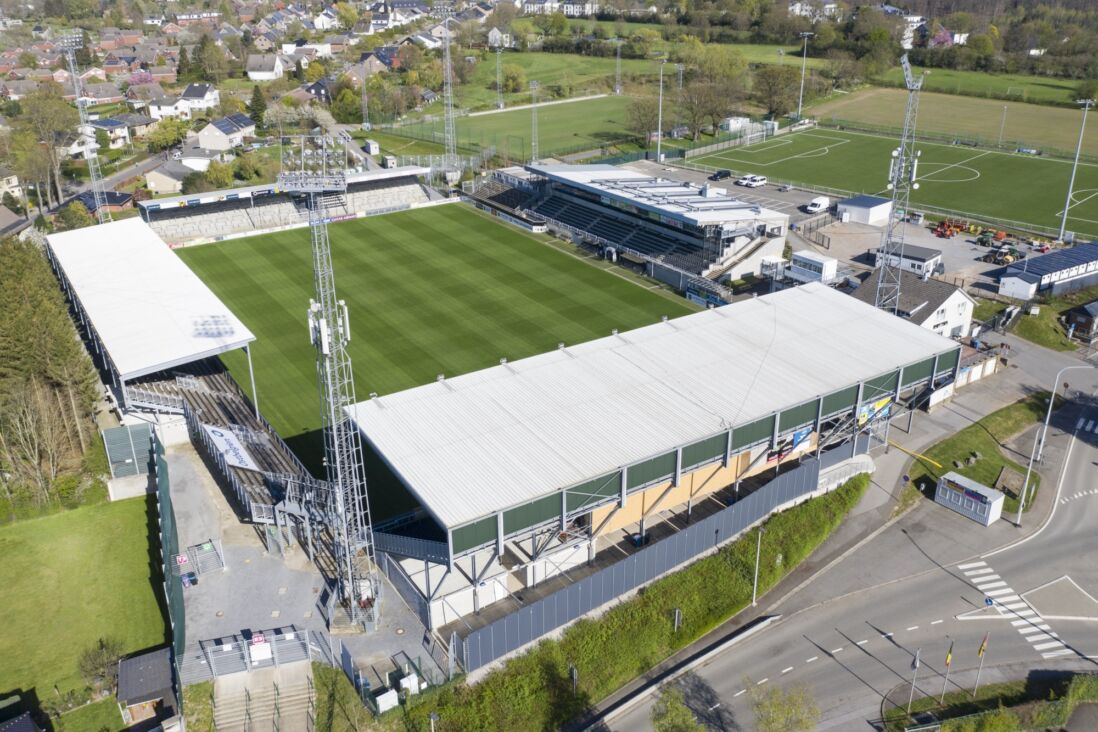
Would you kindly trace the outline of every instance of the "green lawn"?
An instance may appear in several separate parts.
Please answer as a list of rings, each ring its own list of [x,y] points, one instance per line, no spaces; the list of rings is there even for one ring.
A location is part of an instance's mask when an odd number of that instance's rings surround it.
[[[917,128],[922,132],[984,138],[990,145],[998,142],[1001,127],[1003,141],[1025,147],[1073,152],[1077,143],[1081,116],[1078,110],[1023,103],[923,92],[920,96]],[[899,129],[902,125],[907,92],[898,89],[868,88],[850,94],[834,96],[811,107],[811,115],[821,121],[842,120]],[[1098,156],[1098,125],[1088,123],[1083,142],[1083,153]]]
[[[634,137],[626,128],[626,109],[629,103],[629,97],[612,95],[594,99],[538,106],[539,157],[596,148]],[[474,116],[458,117],[456,121],[457,145],[462,148],[477,150],[492,147],[506,157],[526,159],[530,158],[530,145],[532,126],[532,110],[528,108]],[[432,122],[418,122],[387,131],[398,135],[441,143],[443,139],[443,121],[439,119]]]
[[[151,578],[148,518],[144,499],[132,499],[119,502],[90,506],[0,527],[0,616],[3,620],[0,639],[0,690],[36,689],[40,701],[53,697],[55,686],[62,694],[85,687],[77,667],[79,655],[102,637],[116,637],[129,653],[165,642],[165,624],[153,588],[154,582],[159,593],[160,578]]]
[[[973,314],[973,320],[979,322],[986,322],[1003,311],[1007,307],[1006,304],[993,300],[981,298],[974,298],[976,302]]]
[[[1003,466],[1009,466],[1024,476],[1026,466],[1004,456],[999,447],[1026,428],[1044,418],[1048,394],[1043,392],[1031,396],[994,412],[926,450],[921,457],[916,457],[910,469],[911,485],[921,490],[928,497],[933,497],[933,491],[939,477],[947,472],[953,471],[993,488]],[[1014,515],[1018,508],[1017,496],[1006,494],[1003,511],[1004,517]],[[963,461],[977,451],[982,456],[973,466],[954,467],[954,461]],[[1031,477],[1031,496],[1035,496],[1041,477],[1035,473]]]
[[[964,215],[1002,221],[1015,221],[1043,227],[1058,227],[1071,171],[1071,161],[996,152],[962,145],[924,143],[917,145],[921,153],[918,171],[920,188],[912,194],[912,204],[944,208]],[[897,143],[896,138],[822,128],[776,137],[756,145],[719,151],[690,161],[713,169],[728,168],[735,172],[766,175],[774,179],[880,195],[885,194],[889,158]],[[1098,234],[1098,164],[1080,164],[1076,179],[1074,201],[1068,216],[1068,229],[1087,234]]]
[[[1098,298],[1098,287],[1092,287],[1072,292],[1039,298],[1035,303],[1039,308],[1038,315],[1020,314],[1012,331],[1017,335],[1039,345],[1058,351],[1072,351],[1078,349],[1078,343],[1069,339],[1059,319],[1069,310]]]
[[[1076,96],[1076,88],[1079,82],[1075,80],[1016,74],[992,74],[984,72],[934,68],[928,70],[922,89],[950,94],[969,95],[1037,103],[1071,105]],[[881,76],[880,81],[902,87],[904,81],[902,69],[898,65]]]
[[[338,290],[350,308],[353,337],[350,345],[358,397],[389,393],[432,381],[440,372],[452,376],[553,349],[560,342],[573,344],[654,322],[662,315],[675,317],[695,310],[680,298],[644,288],[547,245],[462,205],[448,205],[331,225],[330,233]],[[260,406],[268,421],[308,460],[314,447],[319,418],[314,352],[307,335],[305,313],[314,289],[308,230],[302,229],[176,251],[256,335],[254,359]],[[224,357],[240,384],[247,384],[247,365],[238,353]]]
[[[68,712],[53,721],[53,732],[114,732],[122,730],[126,727],[122,719],[115,697],[111,696],[98,702]]]

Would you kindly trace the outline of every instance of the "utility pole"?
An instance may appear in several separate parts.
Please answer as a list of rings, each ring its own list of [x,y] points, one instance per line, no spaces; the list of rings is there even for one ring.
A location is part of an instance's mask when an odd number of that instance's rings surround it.
[[[529,84],[531,92],[532,103],[531,105],[532,113],[531,162],[536,164],[539,160],[538,141],[537,95],[539,84],[538,80],[532,80]]]
[[[501,62],[502,48],[501,46],[496,48],[496,75],[497,97],[497,109],[503,109],[504,107],[502,84]]]
[[[361,90],[361,107],[363,123],[362,124],[362,129],[369,131],[371,128],[369,120],[368,105],[368,100],[367,85],[365,75],[364,73],[363,76]]]
[[[906,53],[901,59],[908,94],[903,131],[899,147],[892,154],[889,181],[886,187],[892,192],[890,216],[878,255],[877,265],[880,271],[875,299],[875,306],[895,315],[899,304],[902,272],[902,260],[906,221],[912,190],[918,189],[917,176],[918,154],[915,150],[915,128],[920,90],[924,77],[914,78]],[[900,218],[901,211],[905,218]]]
[[[659,91],[658,112],[657,135],[657,151],[656,159],[658,163],[662,160],[662,136],[663,132],[662,127],[663,103],[663,69],[667,60],[665,58],[660,60],[659,71]]]
[[[913,672],[912,680],[909,695],[909,700],[907,706],[906,713],[910,715],[917,675],[920,664],[920,659],[921,649],[917,649],[916,653],[912,661],[911,667]]]
[[[761,555],[761,543],[765,528],[761,525],[758,530],[757,541],[757,547],[753,587],[752,602],[752,607],[756,606],[759,570]]]
[[[1001,146],[1003,138],[1005,126],[1006,116],[1007,118],[1008,105],[1003,104],[1001,123],[998,138],[998,145]]]
[[[614,89],[615,95],[622,95],[621,66],[621,51],[622,41],[619,37],[615,42],[616,50],[616,66],[615,85]]]
[[[802,71],[798,106],[797,121],[802,119],[803,98],[806,72],[807,48],[807,40],[816,34],[812,32],[801,32],[800,35],[803,40],[802,63]]]
[[[1059,232],[1059,240],[1063,242],[1065,234],[1069,210],[1072,204],[1073,190],[1083,140],[1087,114],[1091,106],[1095,104],[1095,99],[1080,99],[1075,102],[1083,106],[1083,116],[1080,128],[1079,136],[1070,178],[1067,196],[1062,218],[1061,226]]]

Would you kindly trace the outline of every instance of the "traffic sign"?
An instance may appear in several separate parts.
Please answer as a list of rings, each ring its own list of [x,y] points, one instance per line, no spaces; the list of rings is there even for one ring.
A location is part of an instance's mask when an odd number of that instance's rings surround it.
[[[993,598],[989,597],[985,597],[985,606],[990,607],[994,604],[994,602]]]

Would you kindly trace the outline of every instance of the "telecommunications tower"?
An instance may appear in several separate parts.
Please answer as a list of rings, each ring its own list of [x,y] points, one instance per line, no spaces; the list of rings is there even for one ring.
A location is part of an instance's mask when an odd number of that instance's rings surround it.
[[[920,88],[923,83],[923,75],[915,79],[906,53],[901,59],[908,94],[902,136],[899,147],[892,152],[888,187],[891,191],[891,213],[878,255],[878,266],[880,271],[875,299],[876,307],[895,314],[899,305],[901,284],[902,260],[906,221],[909,211],[911,191],[919,188],[917,167],[919,154],[915,149],[915,131]]]
[[[351,335],[346,302],[338,299],[323,200],[330,195],[341,195],[347,190],[345,153],[326,135],[289,138],[289,145],[284,144],[283,168],[277,179],[280,190],[306,197],[311,236],[315,294],[307,313],[310,338],[317,353],[317,376],[321,402],[325,461],[329,491],[328,504],[324,509],[335,550],[340,598],[345,602],[351,622],[356,625],[369,617],[377,618],[380,585],[376,570],[361,437],[347,410],[356,404],[351,358],[347,348]]]
[[[616,50],[616,61],[615,82],[614,91],[615,95],[621,95],[623,90],[621,78],[621,51],[622,41],[619,37],[615,42]]]
[[[531,147],[531,163],[536,163],[539,161],[538,142],[537,93],[539,86],[539,82],[533,79],[529,84],[531,92],[531,97],[532,101],[531,108],[532,112]]]
[[[452,6],[446,5],[436,9],[443,15],[444,39],[444,58],[443,65],[444,87],[444,136],[445,140],[443,168],[448,183],[454,183],[460,176],[460,171],[456,149],[456,134],[453,103],[453,73],[451,51],[451,35],[450,26],[452,10]]]
[[[83,45],[82,32],[65,37],[61,44],[65,52],[75,96],[79,119],[78,136],[84,136],[85,132],[91,130],[90,121],[86,106],[87,102],[75,58],[75,51]],[[95,205],[98,223],[102,224],[111,222],[112,218],[108,209],[101,171],[99,166],[97,146],[89,147],[85,144],[85,155],[88,165],[90,185]]]
[[[502,45],[496,48],[496,77],[497,99],[497,109],[504,109],[504,104],[502,86],[501,59],[502,51]]]

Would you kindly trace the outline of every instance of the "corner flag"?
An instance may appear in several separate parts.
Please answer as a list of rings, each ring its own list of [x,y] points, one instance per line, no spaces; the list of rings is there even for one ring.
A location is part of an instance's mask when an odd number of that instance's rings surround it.
[[[978,651],[978,657],[982,657],[986,651],[988,640],[989,633],[985,633],[985,635],[982,641]]]
[[[951,644],[947,653],[945,661],[945,665],[947,668],[950,667],[952,660],[953,643],[951,640]]]

